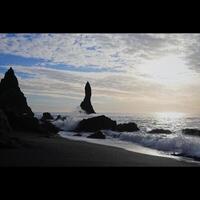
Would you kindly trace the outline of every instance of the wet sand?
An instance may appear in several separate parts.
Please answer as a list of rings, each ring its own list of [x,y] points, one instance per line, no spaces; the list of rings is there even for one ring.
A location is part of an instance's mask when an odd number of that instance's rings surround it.
[[[110,167],[130,166],[135,167],[140,166],[144,167],[157,166],[162,167],[168,166],[177,167],[200,166],[196,164],[180,161],[170,158],[159,157],[132,152],[125,150],[120,148],[107,146],[98,144],[94,144],[80,141],[75,141],[66,139],[59,136],[51,137],[46,137],[40,136],[34,133],[31,134],[29,133],[16,132],[12,135],[20,139],[24,145],[14,148],[0,148],[0,166],[9,166],[13,167],[17,166],[30,167],[66,167],[70,166],[77,167],[101,167],[105,166]]]

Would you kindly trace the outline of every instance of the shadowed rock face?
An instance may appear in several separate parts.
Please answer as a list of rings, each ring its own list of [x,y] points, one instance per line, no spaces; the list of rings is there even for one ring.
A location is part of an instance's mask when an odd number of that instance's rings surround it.
[[[173,133],[169,130],[165,129],[154,129],[152,130],[147,132],[147,133],[158,134],[169,134]]]
[[[34,115],[31,109],[27,104],[27,103],[26,99],[24,95],[21,91],[19,87],[18,81],[16,77],[12,68],[10,68],[5,74],[4,78],[1,80],[0,85],[0,108],[5,112],[12,112],[18,115],[25,115],[34,116]]]
[[[115,131],[124,132],[133,132],[141,130],[138,128],[136,123],[126,123],[124,124],[118,124],[116,127]]]
[[[52,124],[46,121],[42,121],[41,124],[38,119],[34,117],[34,114],[31,109],[28,105],[26,99],[26,98],[20,89],[17,78],[14,73],[13,69],[11,67],[5,74],[4,78],[1,80],[0,85],[0,110],[2,110],[5,114],[12,129],[18,131],[35,131],[44,134],[56,133],[60,130],[57,128]],[[5,123],[6,119],[4,119],[0,111],[0,123],[1,121]],[[45,116],[49,117],[50,113],[49,113],[45,115]]]
[[[200,130],[198,129],[193,129],[185,128],[187,129],[183,129],[182,132],[183,134],[196,136],[200,136]]]
[[[84,99],[80,105],[83,110],[88,114],[95,113],[95,112],[92,105],[91,104],[91,93],[92,95],[91,90],[91,88],[89,82],[87,82],[85,86],[85,97]]]
[[[11,132],[12,129],[11,128],[6,116],[2,110],[0,110],[0,136],[4,135],[10,132]]]
[[[87,138],[92,138],[101,139],[105,139],[106,137],[103,133],[102,131],[98,131],[88,136]]]
[[[44,112],[46,113],[43,113],[43,115],[41,119],[42,121],[46,121],[54,119],[52,115],[48,112]]]
[[[77,132],[92,132],[106,129],[111,130],[115,130],[116,126],[116,121],[114,121],[107,117],[103,115],[101,116],[99,116],[87,119],[84,119],[80,121],[76,129],[74,130]]]

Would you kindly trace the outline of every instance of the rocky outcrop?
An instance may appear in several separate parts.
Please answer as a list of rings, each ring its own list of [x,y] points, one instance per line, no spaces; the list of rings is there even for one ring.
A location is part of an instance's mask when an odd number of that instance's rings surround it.
[[[38,132],[42,134],[47,136],[51,136],[57,134],[60,130],[60,129],[51,123],[47,121],[46,121],[44,122],[43,122],[39,125],[38,130]]]
[[[10,112],[12,112],[16,114],[17,115],[23,115],[34,116],[34,115],[31,109],[27,104],[26,98],[22,92],[19,87],[18,81],[16,77],[12,68],[10,68],[5,74],[4,78],[1,80],[0,85],[0,109],[2,109],[5,113]]]
[[[57,115],[56,119],[55,120],[55,121],[60,120],[64,121],[65,119],[66,121],[66,116],[62,117],[61,115]]]
[[[15,148],[19,146],[21,146],[20,141],[18,139],[11,137],[10,136],[11,131],[12,133],[12,129],[7,119],[7,117],[1,109],[0,111],[0,149],[9,148]]]
[[[84,120],[80,121],[76,129],[75,130],[75,131],[80,132],[92,132],[101,130],[105,129],[114,130],[116,127],[116,121],[114,121],[107,117],[103,115],[101,116],[99,116],[87,119],[82,119]]]
[[[8,121],[6,116],[2,110],[0,110],[0,137],[9,133],[12,131],[11,127]]]
[[[195,136],[200,136],[200,130],[198,129],[190,129],[186,128],[188,129],[183,129],[182,132],[183,134]]]
[[[54,119],[52,115],[48,112],[44,112],[46,113],[43,113],[43,115],[41,119],[43,121],[53,120]]]
[[[91,94],[92,96],[91,88],[89,82],[87,82],[85,86],[85,97],[83,101],[81,102],[80,107],[88,114],[95,113],[95,112],[91,103]]]
[[[45,133],[43,132],[50,133],[56,133],[60,130],[53,125],[45,121],[41,122],[36,118],[35,119],[34,114],[31,109],[28,105],[26,99],[19,86],[17,78],[14,73],[13,69],[11,67],[5,74],[4,78],[1,80],[0,85],[0,108],[5,114],[12,129],[18,131],[34,132]],[[45,118],[50,116],[45,114]]]
[[[139,131],[139,128],[138,128],[136,123],[126,123],[122,124],[118,124],[116,127],[115,131],[124,132],[132,132]]]
[[[101,139],[105,139],[106,137],[103,133],[102,131],[98,131],[88,136],[87,138]]]
[[[34,114],[31,109],[28,105],[26,99],[19,86],[19,84],[14,72],[12,68],[10,68],[5,74],[4,78],[1,80],[0,85],[0,109],[2,109],[6,115],[10,124],[14,131],[15,130],[30,131],[36,131],[39,124],[39,122],[35,117],[34,119]]]
[[[32,116],[26,115],[22,115],[16,114],[12,112],[7,112],[6,114],[8,118],[10,124],[13,129],[13,130],[20,131],[28,131],[32,132],[33,130],[33,132],[38,130],[39,124],[39,120],[36,118]]]
[[[9,121],[13,129],[14,130],[18,131],[33,132],[37,132],[43,134],[47,133],[48,134],[55,134],[59,132],[61,130],[54,125],[47,121],[40,121],[36,118],[31,116],[21,115],[21,116],[13,114],[14,113],[7,113],[8,115]]]
[[[57,115],[57,116],[55,120],[55,121],[60,120],[62,120],[62,116],[61,115]]]
[[[173,133],[169,130],[165,129],[152,129],[152,130],[147,132],[147,133],[158,134],[169,134]]]

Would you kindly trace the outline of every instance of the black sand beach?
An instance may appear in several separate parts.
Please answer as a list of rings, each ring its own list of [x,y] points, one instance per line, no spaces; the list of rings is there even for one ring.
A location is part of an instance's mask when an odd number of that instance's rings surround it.
[[[146,155],[138,153],[131,152],[118,148],[78,141],[73,141],[56,136],[52,137],[45,137],[32,133],[14,132],[12,137],[16,137],[20,139],[24,145],[14,148],[4,148],[0,149],[0,166],[9,166],[13,167],[17,166],[30,167],[64,167],[73,166],[77,167],[80,166],[84,167],[101,166],[109,167],[116,166],[118,167],[123,166],[135,167],[140,166],[146,167],[147,166],[164,166],[181,167],[198,166],[197,164],[180,161],[169,158],[165,158],[161,157]]]

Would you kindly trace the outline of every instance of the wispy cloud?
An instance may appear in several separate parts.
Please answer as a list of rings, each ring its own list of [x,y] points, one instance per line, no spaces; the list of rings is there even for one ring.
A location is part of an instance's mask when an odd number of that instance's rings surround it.
[[[164,107],[176,107],[179,102],[180,110],[183,109],[189,96],[194,96],[188,101],[194,105],[193,110],[198,106],[196,102],[200,99],[200,92],[197,86],[200,82],[198,77],[183,88],[176,86],[171,87],[167,84],[156,81],[156,74],[148,73],[151,65],[155,60],[159,61],[163,57],[173,55],[186,63],[188,69],[182,72],[187,73],[191,76],[192,73],[200,72],[200,61],[199,57],[200,49],[200,34],[0,34],[0,79],[9,66],[13,66],[19,79],[20,85],[23,90],[28,97],[28,100],[35,110],[40,110],[42,107],[47,109],[70,110],[72,106],[79,105],[84,95],[84,85],[86,81],[90,81],[93,89],[93,102],[95,107],[100,110],[115,111],[124,111],[149,110]],[[173,70],[173,66],[167,66],[162,66],[160,70],[167,69]],[[177,73],[176,77],[180,77]],[[191,109],[189,105],[188,109]]]
[[[33,34],[29,35],[23,34],[18,34],[15,36],[9,37],[6,35],[0,34],[0,53],[17,55],[20,56],[37,59],[43,59],[53,63],[71,65],[75,67],[96,66],[96,68],[101,67],[112,68],[117,68],[121,67],[121,69],[127,70],[137,64],[147,59],[151,59],[173,51],[179,53],[181,49],[183,50],[188,45],[187,41],[188,39],[187,35],[166,35],[144,34],[48,34]],[[112,55],[116,55],[117,52],[117,59]],[[184,45],[182,41],[182,40],[184,40]]]

